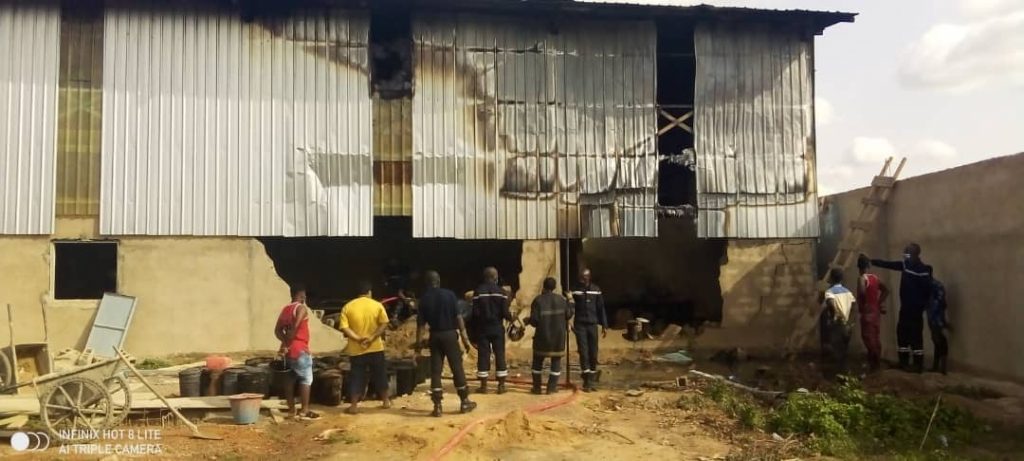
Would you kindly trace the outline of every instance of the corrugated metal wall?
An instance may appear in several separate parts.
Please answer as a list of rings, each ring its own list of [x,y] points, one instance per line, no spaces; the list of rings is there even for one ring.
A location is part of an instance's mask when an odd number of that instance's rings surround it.
[[[60,15],[56,5],[45,2],[0,2],[0,234],[52,234],[54,218],[54,183]]]
[[[384,99],[374,98],[373,129],[374,175],[374,214],[378,216],[412,216],[412,102],[410,98],[394,99]]]
[[[105,235],[372,236],[372,205],[371,108],[367,67],[368,20],[364,14],[335,10],[305,10],[287,19],[242,21],[236,12],[207,9],[173,9],[140,6],[133,1],[131,10],[108,6],[105,20],[101,232]]]
[[[415,237],[448,237],[472,239],[546,239],[572,237],[656,236],[655,208],[657,172],[655,93],[655,29],[652,23],[582,21],[553,25],[468,16],[420,17],[414,21],[415,91],[413,101],[413,225]]]
[[[701,25],[695,32],[696,74],[694,131],[697,160],[698,236],[709,238],[771,238],[816,237],[819,232],[817,209],[813,128],[813,77],[811,40],[796,33],[761,30],[749,27]]]
[[[103,17],[101,12],[84,9],[66,9],[62,10],[60,50],[60,69],[57,125],[56,212],[57,216],[94,216],[99,214],[102,117]]]

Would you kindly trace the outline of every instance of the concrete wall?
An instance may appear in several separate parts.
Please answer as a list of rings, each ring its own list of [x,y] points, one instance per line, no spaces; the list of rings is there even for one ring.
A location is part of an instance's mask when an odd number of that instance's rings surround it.
[[[729,240],[726,252],[726,257],[719,278],[724,303],[721,324],[708,326],[696,339],[696,347],[710,349],[740,347],[754,351],[773,354],[784,350],[797,324],[806,317],[814,302],[815,292],[814,261],[814,240]],[[797,346],[806,347],[807,342]]]
[[[949,299],[949,316],[954,329],[950,336],[950,361],[953,368],[958,366],[1018,379],[1024,379],[1024,362],[1019,355],[1024,348],[1024,252],[1024,154],[1017,154],[901,181],[897,185],[876,229],[867,240],[863,251],[873,257],[897,259],[906,243],[915,242],[922,245],[922,259],[934,267],[936,277],[946,285]],[[834,247],[840,238],[835,231],[846,234],[850,220],[854,219],[868,190],[860,189],[827,198],[839,226],[823,226],[823,246]],[[895,326],[898,303],[894,297],[883,323],[883,344],[887,358],[895,357]],[[877,270],[883,279],[895,292],[898,288],[899,273]],[[931,347],[926,327],[926,353],[930,361]],[[855,268],[847,272],[847,280],[855,280]]]
[[[276,350],[278,344],[272,332],[280,307],[289,301],[288,287],[277,275],[261,244],[252,238],[148,238],[132,237],[119,240],[118,292],[139,298],[124,348],[137,356],[163,355],[190,352],[225,352],[249,350]],[[0,237],[0,305],[10,303],[14,306],[15,341],[19,343],[44,341],[43,308],[46,312],[51,350],[84,347],[99,301],[54,300],[51,289],[53,252],[49,237]],[[54,239],[96,238],[96,221],[91,219],[58,219]],[[342,335],[313,321],[312,345],[315,350],[336,350],[344,346]],[[0,345],[9,344],[8,328],[0,328]]]

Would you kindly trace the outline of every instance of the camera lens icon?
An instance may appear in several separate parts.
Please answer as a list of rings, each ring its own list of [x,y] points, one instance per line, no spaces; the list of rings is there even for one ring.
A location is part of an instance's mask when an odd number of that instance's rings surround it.
[[[48,448],[50,443],[50,438],[48,434],[44,432],[15,432],[10,439],[10,445],[15,452],[32,451],[42,451]]]

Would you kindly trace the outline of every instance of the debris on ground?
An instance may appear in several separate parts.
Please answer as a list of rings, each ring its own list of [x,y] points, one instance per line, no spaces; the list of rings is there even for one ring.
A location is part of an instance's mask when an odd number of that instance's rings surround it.
[[[686,350],[680,350],[654,357],[654,362],[662,362],[685,366],[692,364],[694,361],[693,359]]]

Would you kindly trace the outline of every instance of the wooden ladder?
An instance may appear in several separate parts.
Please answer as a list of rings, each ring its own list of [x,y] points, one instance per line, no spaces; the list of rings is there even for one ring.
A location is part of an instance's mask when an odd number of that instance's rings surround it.
[[[845,270],[856,260],[860,252],[863,241],[868,232],[873,229],[881,207],[887,203],[893,188],[906,162],[906,158],[902,158],[892,174],[888,174],[893,158],[889,157],[885,162],[879,174],[872,180],[870,189],[866,197],[861,200],[862,208],[856,219],[850,222],[850,230],[840,243],[836,254],[829,268]],[[824,290],[828,288],[827,280],[828,276],[827,271],[819,283],[819,289]]]

